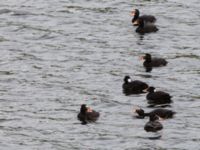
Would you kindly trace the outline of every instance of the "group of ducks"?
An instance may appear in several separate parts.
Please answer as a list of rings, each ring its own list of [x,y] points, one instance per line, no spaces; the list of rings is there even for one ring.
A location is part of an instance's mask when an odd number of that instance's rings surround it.
[[[122,86],[123,89],[123,93],[126,95],[135,94],[140,94],[148,92],[148,93],[146,96],[146,98],[149,104],[150,104],[153,106],[158,106],[156,107],[163,106],[161,107],[166,106],[172,102],[171,98],[173,97],[168,93],[161,91],[155,91],[155,87],[151,86],[144,82],[139,80],[135,80],[133,82],[129,75],[124,77],[124,82]],[[164,119],[172,118],[175,113],[174,111],[167,109],[161,108],[155,109],[152,111],[146,114],[144,110],[140,108],[137,108],[133,111],[139,115],[135,117],[143,119],[147,116],[149,117],[149,122],[146,123],[144,127],[144,131],[145,130],[148,132],[155,132],[160,130],[163,129],[163,125],[158,121]]]
[[[123,92],[126,96],[133,94],[140,94],[147,93],[146,98],[148,102],[150,105],[159,107],[160,106],[167,106],[173,101],[171,100],[172,96],[170,94],[162,91],[155,91],[155,87],[151,86],[144,82],[139,80],[132,80],[130,76],[125,76],[124,78],[124,82],[122,86]],[[161,119],[166,119],[171,118],[174,116],[175,112],[171,110],[162,108],[158,108],[151,111],[152,112],[146,113],[143,109],[139,108],[137,108],[133,111],[138,115],[135,117],[142,119],[146,117],[149,117],[149,121],[145,124],[144,129],[145,131],[150,132],[156,132],[163,129],[163,125],[158,121]],[[146,15],[142,16],[139,16],[139,11],[140,10],[136,9],[130,13],[134,16],[133,17],[132,21],[133,25],[138,25],[136,32],[142,33],[153,32],[158,30],[154,24],[155,20],[157,19],[153,16]],[[85,104],[82,104],[80,110],[77,117],[83,123],[81,124],[86,124],[91,122],[95,122],[99,117],[100,113],[94,110],[93,110]],[[143,65],[147,72],[151,71],[153,67],[159,67],[166,66],[168,62],[163,58],[159,58],[153,57],[149,54],[148,53],[144,55],[146,56],[142,56],[141,59],[144,60]]]

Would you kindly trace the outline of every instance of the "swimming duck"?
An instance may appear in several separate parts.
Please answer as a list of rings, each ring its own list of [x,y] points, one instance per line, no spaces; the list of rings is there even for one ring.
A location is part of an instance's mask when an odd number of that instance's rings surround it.
[[[148,113],[145,113],[143,109],[139,108],[140,109],[135,109],[134,112],[136,112],[138,114],[137,118],[142,118],[142,119],[147,116],[156,115],[161,118],[164,119],[168,119],[173,117],[175,113],[174,111],[167,109],[161,109],[163,108],[155,109],[153,110]]]
[[[156,132],[163,129],[163,125],[158,121],[159,119],[160,118],[156,115],[150,115],[149,118],[149,122],[146,123],[144,127],[144,130],[147,132]]]
[[[96,110],[92,110],[90,107],[86,107],[86,104],[82,104],[80,110],[79,115],[78,113],[77,118],[83,123],[81,124],[86,124],[90,122],[94,122],[99,118],[100,114],[101,113],[94,111]]]
[[[159,67],[166,66],[168,62],[163,58],[158,58],[154,57],[152,58],[151,54],[147,53],[146,52],[145,56],[142,56],[141,59],[146,61],[143,62],[143,65],[146,69],[147,72],[152,70],[153,67]]]
[[[135,10],[131,11],[131,15],[133,16],[132,22],[134,26],[137,26],[138,24],[138,19],[141,18],[146,22],[152,23],[156,22],[156,18],[154,16],[150,15],[144,15],[140,16],[139,17],[140,13],[138,9],[133,9]]]
[[[146,90],[149,92],[146,96],[147,101],[148,99],[149,104],[163,104],[170,103],[172,102],[171,98],[173,97],[169,95],[171,94],[168,94],[168,93],[161,91],[155,91],[155,88],[154,87],[150,87]]]
[[[133,80],[129,77],[131,76],[125,76],[124,78],[124,82],[122,86],[123,90],[123,93],[127,95],[134,94],[146,93],[142,90],[144,90],[148,88],[148,84],[142,81],[137,80],[131,81]]]
[[[156,25],[149,23],[145,22],[144,19],[140,18],[138,20],[138,25],[139,25],[136,29],[135,31],[138,33],[142,34],[154,32],[158,31],[158,27],[157,29]]]

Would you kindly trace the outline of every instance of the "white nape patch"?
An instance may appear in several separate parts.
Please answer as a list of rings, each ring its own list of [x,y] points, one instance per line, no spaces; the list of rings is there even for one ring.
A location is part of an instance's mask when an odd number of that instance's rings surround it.
[[[128,82],[130,83],[132,81],[129,77]]]
[[[154,93],[155,92],[158,90],[154,89]]]

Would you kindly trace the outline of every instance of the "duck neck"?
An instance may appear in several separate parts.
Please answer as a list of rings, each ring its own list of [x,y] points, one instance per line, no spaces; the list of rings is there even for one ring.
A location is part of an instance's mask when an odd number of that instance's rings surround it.
[[[87,108],[81,108],[81,113],[85,115],[87,111]]]
[[[152,61],[151,56],[152,55],[146,55],[145,58],[145,62],[151,62]]]
[[[132,20],[133,23],[138,19],[139,15],[137,14],[135,14]]]
[[[151,61],[151,59],[146,59],[145,62],[150,63]]]
[[[144,117],[149,116],[151,114],[147,113],[144,113]]]
[[[150,115],[149,113],[141,113],[143,114],[139,114],[140,119],[141,118],[144,118]]]

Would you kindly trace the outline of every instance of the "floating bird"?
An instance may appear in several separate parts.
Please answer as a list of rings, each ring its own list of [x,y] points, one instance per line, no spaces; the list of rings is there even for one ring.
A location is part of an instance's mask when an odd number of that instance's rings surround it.
[[[92,110],[90,107],[86,107],[86,104],[82,104],[80,110],[79,115],[78,113],[77,118],[83,123],[81,124],[86,124],[90,122],[94,122],[99,118],[100,114],[101,113],[94,111],[96,110]]]
[[[156,115],[150,115],[149,118],[149,122],[146,123],[144,127],[144,130],[148,132],[156,132],[163,129],[163,125],[158,121],[159,119],[160,118]]]
[[[154,57],[152,58],[151,54],[147,53],[146,52],[145,56],[143,56],[142,55],[141,60],[144,60],[143,65],[146,69],[147,72],[151,71],[153,67],[159,67],[166,66],[168,62],[163,58],[158,58]]]
[[[168,93],[161,91],[155,91],[155,88],[154,87],[150,87],[146,90],[149,92],[146,96],[146,100],[147,99],[149,104],[157,104],[157,105],[161,104],[165,104],[170,103],[172,102],[171,98],[173,97],[169,95],[171,94],[168,94]]]
[[[131,81],[133,80],[129,77],[131,76],[125,76],[124,78],[124,82],[122,86],[123,90],[123,93],[127,95],[134,94],[146,93],[143,91],[148,88],[148,84],[144,82],[137,80]]]
[[[135,10],[131,11],[131,15],[133,16],[132,22],[134,26],[140,25],[138,23],[138,19],[141,18],[146,22],[153,23],[157,22],[156,21],[156,18],[154,16],[150,15],[144,15],[140,16],[139,17],[140,13],[138,9],[133,9]]]
[[[157,29],[156,25],[149,23],[145,22],[144,19],[140,18],[138,20],[138,25],[139,25],[136,29],[135,31],[138,33],[142,34],[154,32],[158,31],[158,27]]]
[[[147,116],[156,115],[161,118],[164,119],[168,119],[173,117],[175,113],[174,111],[167,109],[161,109],[163,108],[155,109],[153,110],[148,113],[144,113],[146,112],[142,109],[140,107],[139,109],[135,109],[134,112],[138,114],[137,118],[142,118],[142,119]]]

